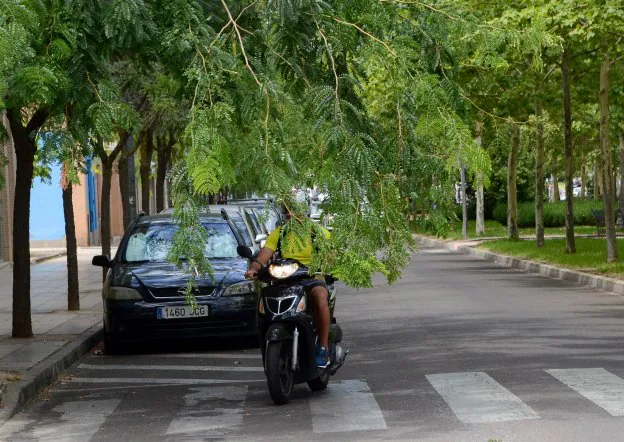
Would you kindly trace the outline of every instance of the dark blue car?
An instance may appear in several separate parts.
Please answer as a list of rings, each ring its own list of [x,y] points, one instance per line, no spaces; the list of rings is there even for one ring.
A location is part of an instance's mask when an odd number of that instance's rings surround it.
[[[220,336],[241,336],[256,340],[256,305],[259,289],[256,283],[243,278],[248,263],[236,253],[237,246],[245,244],[242,235],[230,219],[226,219],[220,214],[203,213],[200,217],[201,224],[206,228],[209,237],[203,249],[214,270],[213,278],[197,278],[196,309],[185,302],[184,291],[189,277],[187,273],[167,261],[173,238],[178,227],[170,215],[141,216],[128,228],[113,259],[101,255],[93,258],[93,264],[109,268],[103,289],[105,353],[114,353],[124,343],[153,339]]]

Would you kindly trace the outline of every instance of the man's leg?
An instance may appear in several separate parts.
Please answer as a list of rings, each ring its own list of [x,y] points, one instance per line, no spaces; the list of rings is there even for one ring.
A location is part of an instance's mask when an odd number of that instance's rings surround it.
[[[329,294],[327,289],[323,286],[316,286],[311,289],[310,292],[313,304],[313,314],[319,340],[319,344],[326,349],[328,349],[328,342],[330,322],[330,313],[328,299]]]

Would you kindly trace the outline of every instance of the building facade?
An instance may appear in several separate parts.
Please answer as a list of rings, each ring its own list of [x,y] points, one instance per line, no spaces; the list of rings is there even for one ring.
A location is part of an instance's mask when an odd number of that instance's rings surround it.
[[[52,179],[49,184],[35,178],[31,192],[30,241],[32,247],[65,247],[64,220],[60,179],[60,166],[52,166]],[[99,172],[100,168],[100,161],[87,159],[85,163],[86,173],[80,175],[80,184],[74,184],[72,200],[74,211],[76,239],[78,247],[97,246],[101,245],[100,230],[102,176]],[[1,171],[5,184],[0,190],[0,262],[12,261],[12,246],[13,207],[15,196],[15,167],[16,163],[13,143],[9,133],[9,139],[0,145],[0,153],[9,160]],[[117,244],[124,232],[122,204],[118,171],[116,166],[113,171],[111,186],[111,237],[113,245]],[[155,179],[150,179],[150,205],[153,213],[156,207],[155,194]],[[135,188],[137,211],[150,212],[141,207],[140,183],[137,178]],[[3,114],[2,121],[8,132],[8,122]]]

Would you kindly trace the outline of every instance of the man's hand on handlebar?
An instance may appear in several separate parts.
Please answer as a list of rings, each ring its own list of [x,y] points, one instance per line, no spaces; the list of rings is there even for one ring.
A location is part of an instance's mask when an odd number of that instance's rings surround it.
[[[249,269],[245,274],[245,278],[248,279],[254,280],[257,279],[258,275],[258,274],[257,270],[253,269]]]

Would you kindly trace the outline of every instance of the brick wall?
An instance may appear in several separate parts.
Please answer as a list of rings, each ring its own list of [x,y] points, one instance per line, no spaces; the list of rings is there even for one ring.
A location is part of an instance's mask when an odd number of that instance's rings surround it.
[[[84,247],[89,246],[89,213],[87,203],[87,180],[86,175],[80,174],[80,184],[73,185],[72,194],[72,202],[74,211],[76,239],[78,247]]]

